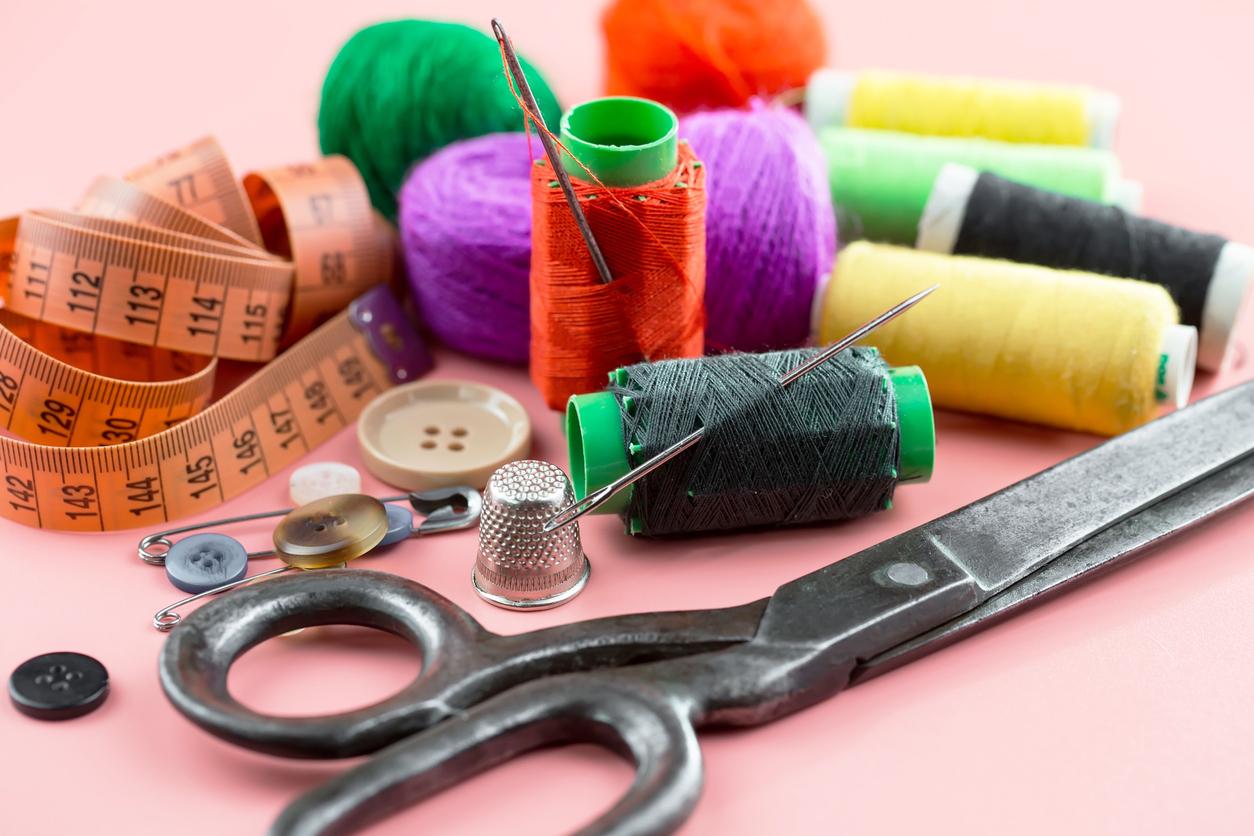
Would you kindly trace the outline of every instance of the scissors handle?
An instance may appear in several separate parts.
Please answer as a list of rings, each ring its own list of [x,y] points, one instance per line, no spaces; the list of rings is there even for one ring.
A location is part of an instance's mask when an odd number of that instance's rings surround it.
[[[598,744],[631,761],[636,769],[635,779],[626,794],[610,809],[577,832],[581,834],[632,834],[672,832],[689,816],[699,797],[703,781],[701,754],[694,728],[685,710],[688,704],[637,678],[607,671],[557,677],[517,687],[437,726],[391,746],[351,770],[301,796],[284,810],[269,832],[274,836],[308,836],[354,832],[455,784],[527,752],[545,746],[584,743]]]
[[[236,590],[200,608],[171,632],[159,660],[160,679],[166,695],[180,712],[213,735],[248,748],[284,757],[333,758],[365,755],[463,713],[469,708],[511,688],[539,678],[689,656],[746,642],[755,634],[766,600],[728,609],[610,617],[510,636],[492,634],[454,603],[413,581],[378,571],[344,569],[287,574]],[[417,647],[423,660],[419,677],[389,699],[352,711],[312,717],[285,717],[262,714],[238,702],[226,688],[230,667],[243,653],[265,640],[296,629],[331,624],[366,626],[394,633]]]

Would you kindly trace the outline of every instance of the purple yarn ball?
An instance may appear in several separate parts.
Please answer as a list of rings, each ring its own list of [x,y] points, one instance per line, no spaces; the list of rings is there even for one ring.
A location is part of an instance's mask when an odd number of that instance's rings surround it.
[[[802,117],[787,109],[756,103],[744,110],[719,110],[694,114],[681,120],[680,136],[686,138],[707,168],[706,346],[710,350],[764,351],[803,345],[810,333],[812,303],[822,277],[831,270],[836,248],[836,231],[825,160],[814,134]]]
[[[482,136],[448,145],[413,168],[399,194],[398,224],[410,282],[423,320],[446,345],[475,356],[524,365],[529,357],[529,284],[531,241],[531,153],[525,133],[502,133]]]

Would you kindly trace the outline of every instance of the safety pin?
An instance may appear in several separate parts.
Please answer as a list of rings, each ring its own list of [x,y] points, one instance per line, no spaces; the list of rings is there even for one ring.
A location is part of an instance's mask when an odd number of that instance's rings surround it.
[[[633,484],[664,465],[699,442],[704,437],[705,427],[700,427],[612,482],[554,514],[543,525],[543,532],[551,532],[573,522],[604,504],[619,491]],[[858,340],[900,315],[938,289],[939,285],[932,285],[898,304],[853,331],[805,362],[782,375],[777,382],[780,387],[784,388],[829,361]]]
[[[296,508],[286,508],[277,510],[237,516],[208,522],[192,524],[153,533],[140,539],[136,553],[143,562],[156,566],[164,566],[167,553],[174,544],[168,537],[190,532],[262,519],[286,516]],[[448,491],[463,492],[471,489],[455,488],[423,492],[418,492],[379,498],[380,502],[389,503],[407,500],[414,509],[426,517],[438,512],[431,504],[433,498]],[[274,555],[274,549],[248,553],[250,559]],[[446,502],[441,507],[449,507]]]
[[[414,509],[424,516],[423,523],[412,526],[412,516],[408,530],[391,527],[382,540],[369,551],[389,547],[409,538],[467,528],[477,523],[481,514],[482,500],[478,491],[468,487],[455,487],[410,494],[379,500],[386,503],[407,498]],[[286,563],[280,567],[237,580],[184,598],[165,607],[156,613],[152,620],[153,628],[166,633],[182,621],[182,616],[176,611],[203,598],[220,594],[240,586],[301,567]],[[276,515],[269,512],[232,519],[226,522],[272,517]],[[249,553],[248,559],[276,553],[272,550]],[[180,533],[180,529],[166,533]],[[193,530],[193,526],[181,530]],[[343,567],[344,563],[334,564]]]

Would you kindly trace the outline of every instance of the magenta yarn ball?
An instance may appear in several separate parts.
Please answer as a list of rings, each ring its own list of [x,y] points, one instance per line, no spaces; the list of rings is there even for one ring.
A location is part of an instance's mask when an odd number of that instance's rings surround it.
[[[836,248],[836,229],[825,159],[813,132],[801,116],[784,108],[754,102],[749,108],[696,113],[681,120],[680,132],[707,168],[706,346],[710,351],[760,351],[787,348],[806,343],[810,333],[812,304],[821,280],[831,270]]]
[[[424,160],[408,175],[399,195],[398,225],[410,284],[424,322],[446,345],[474,356],[523,365],[529,357],[529,281],[531,242],[531,150],[525,133],[492,134],[451,144]]]

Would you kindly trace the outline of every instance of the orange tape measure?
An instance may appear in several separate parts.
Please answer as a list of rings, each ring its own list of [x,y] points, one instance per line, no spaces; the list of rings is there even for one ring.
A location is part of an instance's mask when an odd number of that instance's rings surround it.
[[[0,437],[0,516],[32,526],[70,530],[102,530],[155,525],[204,511],[246,490],[292,462],[354,419],[371,397],[395,382],[416,378],[429,368],[430,359],[383,284],[391,278],[394,247],[390,228],[371,210],[363,182],[351,163],[340,157],[248,175],[241,187],[214,140],[205,139],[139,170],[124,180],[100,178],[74,213],[40,209],[0,223],[0,289],[6,309],[0,312],[0,426],[18,438]],[[287,344],[292,347],[210,407],[218,357],[268,362]]]

